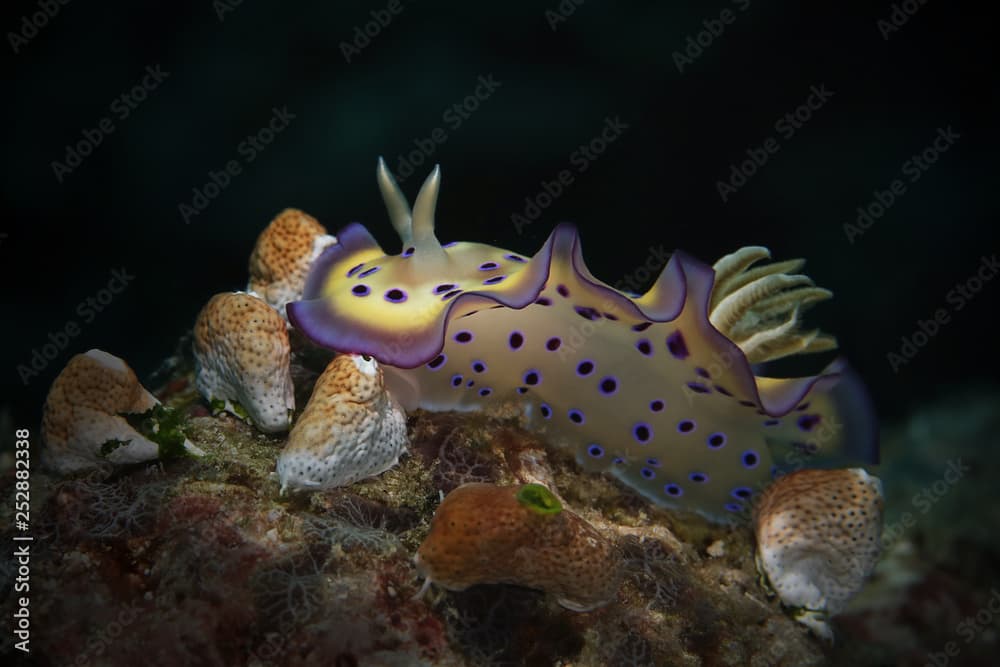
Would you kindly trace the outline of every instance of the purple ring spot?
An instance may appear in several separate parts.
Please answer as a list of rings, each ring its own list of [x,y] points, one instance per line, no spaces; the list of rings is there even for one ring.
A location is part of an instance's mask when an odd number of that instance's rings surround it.
[[[579,376],[584,377],[590,375],[594,370],[594,363],[590,360],[585,360],[580,362],[577,366],[576,371]]]
[[[603,448],[596,444],[591,444],[587,450],[589,455],[595,458],[600,458],[604,456],[604,452]]]
[[[568,418],[576,424],[583,424],[585,420],[583,413],[579,410],[575,409],[568,410]]]
[[[354,295],[361,297],[369,295],[371,291],[367,285],[355,285],[351,290]]]
[[[660,467],[660,461],[656,458],[648,458],[646,462],[647,462],[648,465],[655,467]]]
[[[456,333],[453,338],[457,342],[463,344],[468,343],[473,340],[473,334],[467,330],[463,330]]]
[[[600,381],[599,386],[599,391],[605,395],[613,395],[618,390],[618,382],[616,378],[612,376],[607,376]]]
[[[523,380],[524,384],[531,386],[535,386],[541,382],[541,375],[539,371],[535,369],[529,369],[523,376]]]
[[[632,430],[633,438],[641,444],[645,444],[649,442],[652,437],[652,428],[648,423],[641,422],[634,425]]]
[[[475,385],[475,381],[470,379],[466,384],[466,387],[471,387]]]
[[[746,400],[741,400],[740,399],[739,404],[745,407],[757,408],[756,407],[758,406],[754,402]]]
[[[451,379],[451,383],[453,387],[457,387],[461,384],[463,380],[463,376],[460,374],[454,374]]]
[[[592,321],[599,319],[600,315],[596,309],[588,306],[575,306],[574,308],[577,314],[586,319]]]
[[[546,297],[541,297],[537,299],[536,299],[535,303],[539,305],[546,306],[550,306],[552,302],[551,301],[551,300]]]
[[[710,435],[707,439],[707,443],[710,448],[714,449],[718,449],[722,447],[726,444],[727,439],[725,433],[717,432]]]
[[[444,283],[446,284],[441,284],[435,287],[433,291],[434,294],[440,294],[454,289],[456,285],[449,283]]]
[[[479,390],[479,394],[482,398],[483,397],[489,396],[492,392],[491,388],[485,387]]]
[[[516,390],[518,394],[522,395],[528,392],[530,388],[523,386],[519,386]]]
[[[557,291],[559,295],[567,299],[569,295],[569,289],[564,285],[561,284],[557,286]]]
[[[704,385],[700,383],[696,382],[688,382],[686,385],[688,388],[697,393],[710,393],[710,389]]]
[[[650,480],[655,478],[655,472],[649,468],[643,467],[640,472],[643,478]]]
[[[690,355],[683,336],[680,331],[676,331],[666,338],[666,344],[669,351],[675,358],[682,359],[686,358]]]
[[[679,485],[675,484],[666,484],[664,488],[665,493],[674,497],[679,497],[683,495],[683,491]]]
[[[605,312],[604,311],[603,316],[609,320],[613,321],[617,321],[619,319],[618,316],[614,315],[613,313]]]
[[[699,483],[704,483],[708,481],[708,475],[704,473],[700,472],[693,472],[689,474],[689,478],[692,482]]]
[[[540,406],[540,412],[545,419],[549,419],[552,415],[552,411],[549,405],[542,403]]]
[[[715,384],[714,387],[716,391],[728,397],[733,397],[732,393],[722,386]]]
[[[646,356],[651,356],[653,352],[652,345],[648,339],[640,339],[635,345],[637,350],[642,354]]]
[[[558,337],[552,337],[546,341],[545,347],[549,351],[556,351],[561,345],[561,339]]]
[[[427,364],[427,368],[431,370],[436,370],[442,366],[445,362],[447,360],[447,356],[444,354],[440,354]]]
[[[707,370],[701,367],[696,367],[695,370],[696,374],[703,378],[710,379],[710,375]]]
[[[458,289],[450,291],[443,296],[441,300],[445,301],[461,293],[462,290]]]
[[[616,457],[612,460],[614,464],[621,465],[625,463],[625,460],[621,457]]]
[[[691,420],[683,420],[678,423],[677,427],[677,431],[681,433],[688,433],[694,430],[695,426],[695,422]]]
[[[506,279],[506,275],[497,275],[499,276],[494,276],[483,281],[483,285],[492,285],[501,282]]]
[[[797,424],[800,429],[807,432],[812,430],[816,425],[820,423],[821,419],[820,415],[816,414],[812,414],[808,415],[802,415],[797,419]]]
[[[524,337],[522,333],[518,331],[513,331],[509,336],[509,341],[508,339],[509,346],[512,350],[516,350],[522,347],[524,341]]]
[[[759,455],[755,451],[751,450],[748,450],[742,454],[742,462],[744,467],[751,469],[757,467],[760,461]]]
[[[393,288],[386,291],[384,295],[385,300],[394,303],[401,303],[407,300],[407,296],[406,292],[398,288]]]
[[[413,255],[415,251],[415,248],[411,246],[405,249],[402,254],[402,257],[407,258]]]
[[[499,268],[499,264],[492,262],[486,262],[480,265],[478,268],[481,271],[490,271]]]
[[[764,427],[770,427],[779,425],[782,422],[778,419],[768,419],[763,422]]]
[[[656,399],[650,402],[649,407],[652,412],[659,412],[663,410],[665,405],[663,400]]]
[[[725,504],[725,509],[729,511],[734,513],[738,513],[742,511],[743,507],[739,504],[730,502]]]
[[[646,330],[652,323],[647,321],[633,325],[631,329],[636,332],[641,332]]]
[[[738,499],[742,501],[750,498],[753,492],[751,488],[745,487],[735,487],[731,492],[731,496]]]
[[[351,277],[361,269],[364,265],[364,263],[359,263],[353,267],[348,271],[346,275],[347,277]]]
[[[484,373],[487,367],[483,361],[479,360],[475,360],[471,365],[473,371],[477,373]]]
[[[512,254],[508,254],[503,257],[506,259],[517,262],[522,262],[522,263],[527,261],[526,259],[517,255]]]
[[[377,272],[382,268],[378,266],[375,266],[364,271],[357,275],[359,279],[364,278]]]

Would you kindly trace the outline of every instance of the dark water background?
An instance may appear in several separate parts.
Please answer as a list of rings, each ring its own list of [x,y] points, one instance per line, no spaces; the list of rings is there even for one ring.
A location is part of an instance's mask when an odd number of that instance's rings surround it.
[[[995,314],[1000,278],[969,299],[948,297],[997,247],[996,92],[992,22],[938,1],[921,6],[898,30],[883,33],[894,6],[878,1],[856,11],[837,3],[583,3],[551,29],[556,3],[402,3],[394,16],[385,2],[289,4],[247,1],[241,3],[68,3],[34,33],[24,25],[40,7],[34,2],[11,3],[4,21],[3,216],[0,226],[0,274],[4,288],[1,422],[35,426],[48,386],[72,354],[97,346],[122,357],[146,378],[170,352],[212,293],[245,287],[248,255],[259,232],[285,206],[301,207],[334,231],[349,221],[363,221],[392,253],[399,250],[373,179],[378,154],[399,174],[402,157],[417,151],[420,164],[402,185],[411,200],[432,163],[441,163],[444,177],[437,218],[441,240],[475,240],[533,254],[559,220],[580,226],[586,256],[593,273],[611,283],[634,273],[659,246],[683,249],[709,262],[745,244],[767,245],[778,258],[808,257],[807,273],[837,296],[813,311],[811,321],[838,335],[843,350],[868,381],[882,416],[898,416],[923,400],[997,380]],[[897,178],[906,190],[869,229],[850,243],[843,228]],[[770,137],[781,148],[724,202],[716,185]],[[510,219],[566,168],[574,181],[520,234]],[[243,169],[188,223],[179,209],[232,159]],[[949,319],[906,364],[893,370],[886,358],[942,308]],[[80,329],[42,370],[24,379],[18,369],[71,322]],[[113,128],[78,166],[57,175],[54,165],[107,118]],[[588,167],[574,151],[599,136],[609,117],[627,126]],[[680,68],[675,59],[726,8],[734,18],[722,31]],[[959,135],[917,181],[912,160],[948,128]],[[261,151],[239,146],[269,123],[276,107],[295,116]],[[98,314],[85,302],[106,287],[115,269],[135,276]],[[798,129],[777,122],[821,89],[833,92]],[[156,67],[166,74],[133,109],[120,99]],[[347,57],[344,52],[374,12],[392,20]],[[452,109],[490,77],[500,85],[469,104],[464,117]],[[435,143],[435,127],[448,137]]]

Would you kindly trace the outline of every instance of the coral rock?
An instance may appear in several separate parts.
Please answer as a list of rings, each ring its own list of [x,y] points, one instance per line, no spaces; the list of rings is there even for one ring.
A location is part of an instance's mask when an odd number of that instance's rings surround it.
[[[316,219],[296,209],[286,209],[279,214],[259,236],[250,258],[248,291],[256,293],[279,312],[282,317],[286,317],[285,306],[288,302],[300,300],[309,268],[315,259],[328,247],[338,242]]]
[[[144,414],[160,404],[139,382],[133,370],[121,359],[99,349],[92,349],[86,353],[75,355],[54,381],[43,408],[42,438],[46,446],[46,464],[61,474],[102,467],[109,463],[126,464],[151,460],[159,457],[160,445],[138,432],[121,414]]]
[[[194,329],[194,351],[197,364],[196,386],[205,398],[240,416],[248,416],[257,427],[266,432],[287,431],[295,404],[290,368],[290,343],[285,323],[275,310],[255,296],[239,292],[218,294],[209,301],[199,314]]]
[[[318,379],[309,402],[289,435],[288,442],[278,459],[277,469],[282,489],[322,489],[346,485],[379,474],[396,465],[407,444],[405,413],[385,389],[381,366],[370,356],[345,354],[334,358]]]
[[[881,481],[862,469],[837,469],[833,470],[802,470],[780,478],[764,492],[754,512],[758,568],[785,605],[795,609],[795,618],[826,639],[833,639],[827,617],[838,614],[862,587],[875,566],[880,554],[883,501]]]
[[[606,604],[615,598],[623,576],[623,562],[616,546],[579,516],[562,508],[557,498],[544,486],[530,483],[519,487],[472,483],[462,486],[450,493],[436,510],[428,536],[418,550],[415,562],[429,580],[450,590],[462,590],[481,583],[506,583],[540,589],[554,595],[561,606],[576,611],[587,611]]]

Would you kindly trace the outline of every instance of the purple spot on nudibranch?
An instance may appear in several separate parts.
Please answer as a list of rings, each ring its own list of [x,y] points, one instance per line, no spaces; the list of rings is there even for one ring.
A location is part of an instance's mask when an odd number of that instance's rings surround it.
[[[469,342],[473,340],[473,334],[467,330],[463,330],[456,333],[453,338],[456,342],[464,344]]]
[[[385,300],[394,303],[401,303],[407,300],[407,295],[405,291],[397,288],[393,288],[386,291],[384,295]]]
[[[670,352],[675,358],[682,359],[686,358],[690,355],[683,336],[680,331],[676,331],[666,338],[666,343],[667,347]]]
[[[816,425],[820,423],[821,419],[820,415],[816,414],[809,415],[803,415],[798,418],[797,424],[800,429],[804,431],[811,431]]]
[[[407,258],[413,255],[415,251],[415,247],[408,247],[403,251],[402,256],[402,257]]]
[[[722,386],[715,384],[714,387],[716,391],[728,397],[733,397],[732,393]]]
[[[709,379],[711,377],[707,370],[701,367],[695,367],[695,373],[704,378]]]
[[[718,433],[713,433],[708,437],[706,442],[710,448],[714,449],[718,449],[722,447],[726,444],[727,439],[725,434],[720,432],[716,432]]]
[[[546,306],[550,306],[552,302],[551,301],[551,300],[546,297],[541,297],[537,299],[536,299],[535,303],[539,305]]]
[[[522,263],[527,261],[526,259],[517,255],[512,254],[508,254],[503,257],[509,260]]]
[[[454,374],[451,379],[451,383],[453,387],[457,387],[461,384],[463,380],[463,376],[460,374]]]
[[[486,262],[480,265],[478,268],[481,271],[490,271],[499,268],[499,264],[495,262],[489,261],[491,262]]]
[[[663,410],[665,405],[663,400],[657,399],[651,401],[649,405],[649,409],[653,412],[659,412]]]
[[[470,379],[466,384],[467,387],[471,387],[474,386],[475,382],[475,381]]]
[[[636,424],[635,424],[632,430],[633,438],[642,445],[648,443],[652,436],[652,429],[650,425],[646,423],[641,422]]]
[[[358,274],[358,278],[361,279],[373,274],[379,271],[382,267],[377,266],[368,269]]]
[[[620,457],[616,457],[613,459],[613,463],[617,465],[623,465],[625,462],[624,458]]]
[[[696,382],[688,382],[686,385],[688,388],[697,393],[710,393],[710,389],[704,385],[700,383]]]
[[[760,461],[758,454],[754,450],[749,450],[744,452],[742,456],[742,462],[744,467],[749,468],[756,468]]]
[[[440,294],[454,289],[456,285],[449,283],[441,284],[435,287],[433,291],[434,294]]]
[[[539,408],[540,412],[545,419],[549,419],[552,415],[552,411],[549,405],[542,403]]]
[[[371,292],[370,288],[366,285],[355,285],[351,290],[354,295],[359,297],[366,296]]]
[[[604,312],[603,315],[606,318],[612,321],[617,321],[619,318],[615,315],[612,313]]]
[[[518,394],[522,395],[528,392],[530,388],[523,386],[519,386],[516,390]]]
[[[364,263],[359,263],[353,267],[348,271],[346,275],[347,277],[351,277],[361,269],[364,265]]]
[[[445,301],[461,293],[461,289],[456,289],[451,291],[450,291],[443,296],[441,300]]]
[[[664,486],[664,491],[669,495],[675,497],[679,497],[683,495],[683,491],[681,487],[676,484],[668,484]]]
[[[600,318],[599,312],[594,308],[587,306],[575,306],[574,308],[577,314],[585,319],[593,321]]]
[[[522,333],[518,331],[514,331],[510,334],[508,342],[509,346],[512,350],[516,350],[521,348],[524,342],[524,337]]]
[[[691,472],[688,477],[692,481],[698,483],[704,483],[708,481],[708,477],[707,474],[700,472]]]
[[[695,426],[695,422],[691,420],[683,420],[678,423],[677,427],[677,431],[683,433],[688,433],[694,430]]]
[[[604,456],[604,449],[596,444],[591,444],[587,450],[589,455],[595,458],[600,458]]]
[[[641,322],[643,323],[636,324],[631,327],[633,331],[637,332],[641,332],[647,329],[653,323],[649,322]]]
[[[585,422],[583,413],[579,410],[575,409],[568,410],[568,418],[573,422],[577,424],[582,424]]]
[[[805,402],[794,408],[798,411],[803,411],[809,408],[810,404],[809,402]]]
[[[547,350],[552,351],[556,351],[561,345],[561,339],[557,337],[552,337],[546,341],[545,346]]]
[[[763,422],[764,427],[769,427],[778,425],[781,423],[779,419],[768,419]]]
[[[531,386],[538,385],[541,381],[541,375],[539,371],[535,369],[532,369],[525,372],[523,376],[523,380],[524,384]]]
[[[427,364],[427,368],[431,370],[436,370],[442,366],[445,362],[447,358],[445,354],[440,354]]]
[[[494,276],[483,281],[483,285],[491,285],[496,284],[506,279],[506,275],[497,275],[499,276]]]
[[[618,380],[612,376],[609,376],[602,379],[599,384],[599,389],[602,394],[607,395],[613,395],[618,389]]]
[[[655,472],[649,468],[642,468],[640,473],[644,479],[650,480],[655,478]]]
[[[485,387],[479,390],[479,394],[482,398],[483,397],[489,396],[492,392],[491,388]]]
[[[654,467],[660,467],[660,463],[659,459],[655,458],[648,458],[646,461],[647,464]]]
[[[741,406],[755,408],[757,407],[755,403],[751,401],[745,400],[740,400],[739,403]]]
[[[751,488],[745,487],[736,487],[731,491],[731,495],[736,498],[740,500],[745,500],[750,498],[753,492]]]
[[[561,284],[557,286],[557,291],[559,295],[567,299],[570,294],[568,288],[564,285]]]
[[[585,360],[580,362],[577,366],[576,371],[579,376],[584,377],[592,373],[594,369],[594,363],[589,360]]]
[[[651,356],[653,351],[651,343],[648,339],[640,339],[635,345],[637,350],[642,354],[646,356]]]
[[[734,513],[738,513],[743,510],[743,506],[738,503],[734,503],[730,502],[725,504],[725,509],[729,511]]]
[[[475,360],[471,365],[474,372],[479,373],[483,373],[487,368],[484,362],[480,360]]]

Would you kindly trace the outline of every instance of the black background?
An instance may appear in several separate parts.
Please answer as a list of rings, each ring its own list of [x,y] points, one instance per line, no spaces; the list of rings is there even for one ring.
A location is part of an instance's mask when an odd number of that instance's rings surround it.
[[[443,182],[437,217],[439,239],[486,242],[533,254],[557,221],[569,220],[581,227],[585,255],[594,274],[612,283],[635,270],[654,247],[681,248],[708,262],[745,244],[767,245],[778,258],[807,257],[807,273],[837,296],[812,312],[810,320],[839,337],[843,350],[868,381],[882,416],[895,417],[934,396],[996,382],[996,335],[992,325],[1000,279],[988,284],[910,362],[894,374],[885,357],[947,302],[945,294],[999,249],[996,231],[996,85],[992,21],[941,2],[928,2],[886,40],[877,24],[894,10],[886,1],[853,10],[838,3],[727,3],[585,2],[552,31],[544,13],[558,3],[411,3],[346,63],[342,48],[385,2],[299,5],[248,0],[219,17],[213,3],[87,3],[77,0],[64,6],[15,54],[9,39],[39,7],[31,1],[10,4],[4,22],[3,217],[0,224],[0,271],[4,294],[0,413],[19,426],[35,426],[48,386],[72,354],[97,346],[122,357],[144,378],[169,354],[211,294],[245,287],[247,260],[256,237],[276,212],[291,205],[313,214],[332,231],[353,220],[364,222],[390,252],[399,252],[374,181],[376,157],[383,154],[392,169],[438,126],[449,136],[402,186],[412,199],[433,162],[442,165]],[[962,136],[864,235],[849,244],[842,227],[947,126]],[[629,127],[521,236],[510,218],[570,161],[570,153],[597,135],[610,115]],[[275,107],[286,107],[296,118],[205,210],[186,224],[177,208],[230,159],[240,159],[239,142],[266,125]],[[771,135],[782,148],[724,204],[715,185]],[[83,331],[26,386],[16,369],[72,319]],[[116,129],[60,183],[51,165],[107,115]],[[81,320],[76,305],[98,292],[120,266],[136,277],[90,324]],[[157,65],[170,75],[123,121],[111,109],[112,102]],[[789,140],[775,133],[775,122],[806,101],[814,85],[835,93]],[[680,72],[674,56],[727,6],[736,19]],[[502,84],[458,129],[448,126],[442,115],[474,90],[481,74]]]

